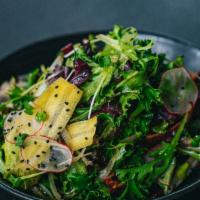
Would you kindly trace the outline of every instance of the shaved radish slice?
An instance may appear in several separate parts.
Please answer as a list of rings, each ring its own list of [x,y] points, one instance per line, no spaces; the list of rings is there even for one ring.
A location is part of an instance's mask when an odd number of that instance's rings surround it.
[[[189,73],[183,68],[176,68],[166,71],[162,76],[162,77],[160,85],[161,95],[165,106],[168,111],[169,112],[175,114],[183,114],[190,111],[194,106],[197,100],[198,96],[198,89],[195,83],[192,79]]]
[[[43,171],[55,173],[59,173],[64,171],[71,165],[72,161],[72,154],[69,148],[65,145],[61,144],[54,140],[45,136],[28,136],[24,142],[24,148],[21,149],[21,155],[23,159],[23,160],[28,161],[27,163],[33,168],[39,170],[39,171]]]
[[[6,134],[9,133],[12,129],[14,129],[16,125],[15,124],[15,120],[18,115],[19,117],[19,113],[23,112],[21,111],[12,111],[14,112],[10,112],[6,118],[4,124],[4,130]],[[16,144],[16,143],[13,137],[12,138],[8,138],[7,135],[5,135],[5,141],[7,141],[7,142],[12,144]]]
[[[15,122],[15,118],[18,116],[21,111],[15,111],[17,112],[14,111],[12,112],[10,112],[7,116],[4,123],[4,128],[7,132],[8,131],[13,127]]]
[[[35,94],[35,97],[40,97],[38,96],[42,95],[42,93],[46,90],[48,86],[46,82],[43,82],[38,88]]]
[[[36,120],[35,117],[33,117],[23,112],[25,111],[13,111],[15,112],[11,112],[7,117],[4,124],[5,135],[5,139],[8,143],[15,144],[16,144],[16,140],[19,135],[23,133],[25,133],[31,136],[33,135],[37,135],[42,129],[44,125],[44,123],[41,123]]]
[[[44,125],[44,123],[41,123],[39,128],[29,136],[34,136],[38,134],[42,129]]]

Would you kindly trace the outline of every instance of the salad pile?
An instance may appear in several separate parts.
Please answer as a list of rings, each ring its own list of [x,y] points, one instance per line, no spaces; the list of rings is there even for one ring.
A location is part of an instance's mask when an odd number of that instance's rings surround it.
[[[138,39],[136,28],[125,28],[115,25],[112,31],[107,34],[91,35],[76,44],[69,43],[61,49],[53,63],[47,67],[43,65],[27,75],[18,76],[1,85],[0,92],[0,173],[13,187],[26,191],[44,199],[71,199],[75,200],[112,199],[122,200],[127,199],[140,199],[153,198],[170,193],[186,179],[192,170],[197,167],[200,159],[200,111],[199,95],[200,81],[199,74],[186,70],[184,64],[183,57],[179,56],[174,60],[168,60],[165,54],[157,54],[152,51],[153,41],[149,39],[145,40]]]

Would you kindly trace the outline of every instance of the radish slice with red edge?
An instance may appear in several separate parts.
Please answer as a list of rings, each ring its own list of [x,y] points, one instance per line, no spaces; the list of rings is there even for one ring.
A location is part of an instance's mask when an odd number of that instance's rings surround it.
[[[5,139],[8,143],[15,144],[16,144],[16,139],[20,134],[25,133],[29,135],[36,135],[42,130],[44,123],[39,122],[34,118],[36,117],[32,117],[24,113],[24,111],[14,111],[10,113],[9,113],[5,120],[4,127],[5,135]]]
[[[192,79],[189,73],[183,68],[177,68],[166,71],[162,76],[160,85],[161,95],[161,96],[164,102],[164,104],[169,113],[178,114],[183,114],[188,112],[194,107],[198,97],[198,89],[195,83]]]
[[[21,155],[23,159],[23,160],[28,161],[27,163],[33,168],[39,170],[39,171],[43,171],[55,173],[59,173],[64,171],[71,165],[72,161],[72,154],[70,150],[66,145],[59,143],[56,141],[52,139],[45,136],[28,136],[24,142],[24,146],[21,150]]]
[[[7,116],[4,123],[4,129],[6,132],[11,130],[11,129],[15,124],[15,120],[17,116],[18,116],[20,112],[23,112],[21,111],[12,111],[14,112],[10,112]]]

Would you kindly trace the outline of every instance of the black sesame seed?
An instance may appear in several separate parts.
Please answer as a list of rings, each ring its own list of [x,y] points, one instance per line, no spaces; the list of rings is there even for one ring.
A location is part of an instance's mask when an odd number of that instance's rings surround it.
[[[69,102],[65,102],[65,105],[69,105]]]
[[[21,163],[25,162],[23,161],[25,160],[20,160]]]
[[[23,112],[19,112],[19,115],[23,114],[21,113]]]
[[[44,154],[46,154],[46,152],[44,151],[41,152]]]
[[[46,139],[46,143],[49,143],[51,141],[47,140]]]
[[[39,156],[41,155],[36,155],[37,158],[41,157]]]
[[[15,142],[17,139],[17,137],[14,137]]]
[[[58,84],[57,86],[56,84],[55,89],[59,88]]]
[[[50,124],[49,127],[50,129],[52,126],[52,124]]]
[[[35,146],[37,143],[37,141],[34,141]]]
[[[85,137],[85,140],[88,140],[88,137]]]
[[[58,94],[55,94],[54,97],[58,97]]]
[[[11,122],[12,122],[12,118],[10,118],[6,121]]]
[[[31,127],[31,123],[29,121],[28,126]]]
[[[77,93],[79,94],[80,92],[78,89]]]
[[[16,154],[16,152],[12,151],[12,154]]]
[[[59,132],[56,134],[60,135],[63,133]]]
[[[71,109],[66,109],[66,112],[69,112],[70,110]]]
[[[27,171],[31,169],[30,168],[26,168]]]
[[[62,127],[60,127],[57,129],[62,129]]]

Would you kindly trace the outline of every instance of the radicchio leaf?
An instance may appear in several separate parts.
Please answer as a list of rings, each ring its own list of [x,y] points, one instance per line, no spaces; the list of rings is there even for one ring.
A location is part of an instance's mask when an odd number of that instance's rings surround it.
[[[129,71],[131,69],[131,65],[130,61],[127,61],[125,65],[123,67],[124,72],[125,71]]]
[[[107,113],[113,116],[117,116],[121,114],[121,110],[120,110],[119,106],[118,106],[114,104],[106,103],[108,104],[103,105],[100,111],[100,112]]]
[[[64,56],[68,54],[73,51],[73,45],[74,44],[70,43],[68,44],[61,49],[62,53],[63,51]]]
[[[54,69],[51,74],[47,74],[47,79],[49,84],[50,84],[59,78],[62,77],[63,77],[65,80],[68,74],[68,68],[63,66],[56,65]]]
[[[85,38],[85,39],[82,40],[82,44],[85,51],[88,56],[92,56],[92,51],[91,46],[89,40]]]
[[[198,96],[198,89],[195,83],[191,78],[188,72],[183,68],[175,68],[165,72],[162,76],[161,82],[160,85],[161,95],[164,102],[164,104],[167,110],[171,113],[179,114],[183,114],[189,112],[194,106],[197,100]]]
[[[82,84],[89,78],[90,72],[89,66],[86,64],[88,63],[86,63],[79,59],[80,60],[76,60],[74,64],[75,64],[75,72],[70,81],[72,83],[78,86]]]

